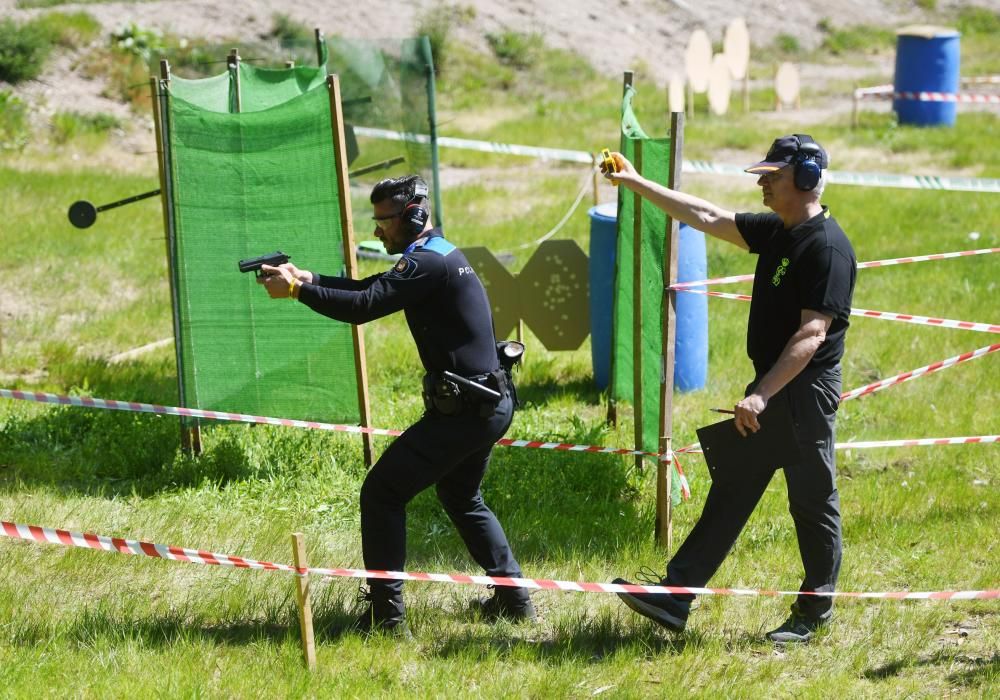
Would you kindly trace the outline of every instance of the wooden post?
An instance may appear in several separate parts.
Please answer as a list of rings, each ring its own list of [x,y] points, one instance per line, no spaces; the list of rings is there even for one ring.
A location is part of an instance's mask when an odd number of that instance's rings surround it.
[[[344,124],[338,75],[327,75],[327,85],[329,94],[332,131],[340,208],[340,221],[342,230],[343,252],[348,278],[357,279],[358,271],[355,245]],[[356,362],[355,365],[361,423],[362,427],[371,427],[371,418],[367,376],[367,369],[363,329],[358,325],[352,324],[352,336]],[[372,434],[368,433],[362,434],[365,465],[370,468],[374,462]]]
[[[658,459],[657,474],[657,496],[655,530],[655,540],[669,552],[672,546],[672,401],[674,384],[676,309],[676,292],[667,290],[669,286],[676,283],[678,264],[679,242],[679,225],[676,219],[669,218],[665,233],[663,257],[663,281],[664,291],[662,315],[662,368],[660,384],[660,402],[659,451],[665,456]],[[671,136],[668,187],[673,190],[681,190],[681,181],[683,146],[684,114],[675,112],[671,114],[670,132]]]
[[[635,450],[642,450],[643,427],[642,334],[643,330],[642,323],[642,197],[637,193],[633,193],[633,235],[632,268],[633,285],[632,302],[633,337],[632,341],[633,359],[633,394]],[[637,172],[642,173],[643,154],[642,141],[636,139],[633,164]],[[635,466],[640,471],[643,467],[643,456],[635,455]]]
[[[615,359],[615,349],[614,298],[617,288],[616,280],[613,288],[612,311],[611,315],[612,319],[610,346],[609,380],[606,424],[617,425],[617,407],[614,395]],[[633,84],[634,72],[628,69],[623,75],[623,99],[628,90]],[[624,195],[624,189],[619,187],[617,203],[619,214]],[[620,148],[624,150],[624,139],[620,137]],[[616,260],[616,271],[621,260]]]
[[[314,38],[316,46],[317,58],[317,62],[318,66],[323,66],[325,57],[325,38],[321,29],[317,27],[314,30]]]
[[[302,533],[291,533],[294,565],[298,571],[296,578],[296,595],[298,610],[301,640],[305,664],[310,671],[316,668],[316,656],[313,623],[309,593],[309,575],[304,571],[308,568],[304,543],[304,537]]]
[[[172,183],[168,174],[170,169],[170,155],[167,146],[167,112],[169,97],[167,90],[170,78],[170,67],[167,60],[160,60],[160,78],[150,77],[150,85],[160,184],[162,217],[164,222],[168,275],[172,306],[173,334],[177,374],[179,405],[185,406],[187,402],[183,375],[181,329],[176,274],[176,263],[174,256],[175,232]],[[186,424],[183,417],[179,422],[182,451],[199,456],[202,452],[200,425],[195,418],[191,424]],[[161,100],[161,87],[163,91]]]
[[[239,72],[240,59],[237,48],[232,48],[227,58],[227,67],[232,77],[232,82],[231,84],[233,88],[231,110],[234,114],[242,112],[241,105],[241,90]]]

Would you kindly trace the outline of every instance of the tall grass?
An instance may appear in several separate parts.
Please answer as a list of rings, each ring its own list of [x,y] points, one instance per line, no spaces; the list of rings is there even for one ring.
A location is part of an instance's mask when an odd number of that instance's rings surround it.
[[[358,638],[344,631],[355,609],[355,580],[314,581],[319,667],[310,675],[300,665],[291,577],[274,573],[231,570],[0,540],[0,669],[4,695],[166,696],[579,696],[662,697],[995,696],[1000,690],[1000,612],[995,601],[916,602],[845,600],[837,605],[837,621],[807,649],[776,650],[760,638],[785,616],[788,599],[704,597],[683,636],[665,635],[606,595],[544,592],[534,596],[543,620],[537,626],[484,626],[466,612],[477,587],[407,584],[413,643]],[[214,424],[204,428],[205,455],[195,460],[180,453],[175,419],[0,402],[0,516],[6,520],[97,532],[287,562],[289,531],[304,531],[311,564],[361,567],[357,496],[364,473],[357,437],[261,426]],[[171,327],[159,209],[153,200],[102,213],[92,230],[74,230],[64,218],[67,204],[82,197],[100,204],[153,188],[153,179],[85,168],[58,173],[22,165],[0,168],[4,255],[0,263],[0,385],[164,403],[175,402],[175,367],[168,347],[119,366],[105,360],[116,352],[169,336]],[[842,590],[996,589],[1000,583],[996,445],[855,451],[838,455],[846,546]],[[629,459],[499,447],[483,488],[528,576],[603,581],[649,566],[662,569],[666,554],[653,544],[653,468],[637,472]],[[462,134],[581,149],[615,144],[619,86],[558,54],[545,54],[567,69],[544,84],[565,97],[548,100],[538,72],[512,70],[510,86],[478,96],[445,90],[444,112],[472,126]],[[824,199],[850,235],[861,260],[1000,245],[1000,209],[989,194],[831,187]],[[445,151],[445,163],[483,170],[444,192],[450,237],[460,244],[507,250],[542,233],[562,214],[578,187],[583,170]],[[838,417],[839,438],[854,440],[995,433],[1000,390],[993,356],[845,404]],[[955,130],[897,129],[873,114],[858,132],[836,117],[807,127],[834,154],[835,168],[884,171],[932,161],[941,175],[956,167],[996,177],[995,116],[961,114]],[[517,378],[524,405],[508,436],[625,446],[633,426],[626,406],[616,427],[604,424],[604,397],[592,387],[589,342],[573,353],[544,351],[528,328],[528,362]],[[995,323],[999,260],[981,257],[860,271],[855,303],[860,307]],[[987,344],[994,335],[855,319],[844,364],[845,389]],[[781,476],[776,477],[713,585],[794,590],[802,570]],[[705,390],[674,396],[675,442],[693,442],[695,428],[713,420],[707,408],[734,401],[750,375],[744,351],[746,305],[713,299],[710,303],[709,383]],[[366,326],[374,424],[401,428],[419,415],[419,362],[401,316]],[[431,493],[423,493],[409,507],[408,569],[474,572],[463,545]],[[712,159],[722,150],[760,157],[774,134],[802,130],[793,114],[762,127],[757,115],[689,123],[686,156]],[[761,208],[753,181],[691,176],[684,187],[736,210]],[[699,458],[683,460],[695,494],[675,511],[674,542],[683,538],[698,517],[709,483]],[[751,272],[753,257],[710,239],[709,274]],[[660,99],[640,85],[640,115],[654,132]],[[586,247],[589,220],[581,209],[562,233]],[[515,270],[527,262],[531,250],[516,253]],[[363,260],[363,275],[385,265]]]

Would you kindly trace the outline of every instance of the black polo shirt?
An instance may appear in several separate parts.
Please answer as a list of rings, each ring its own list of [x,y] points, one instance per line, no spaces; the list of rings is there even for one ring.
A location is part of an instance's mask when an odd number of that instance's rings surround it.
[[[820,214],[788,230],[777,214],[737,213],[735,222],[751,253],[758,255],[747,334],[747,351],[758,375],[765,373],[774,365],[791,337],[801,325],[801,311],[805,309],[816,311],[833,318],[825,339],[810,361],[808,367],[823,368],[836,366],[843,354],[857,270],[856,256],[846,235],[825,206]]]
[[[438,229],[432,229],[409,247],[389,271],[360,280],[314,274],[314,284],[304,284],[299,292],[299,300],[315,311],[334,319],[354,324],[361,324],[403,310],[423,365],[428,372],[451,371],[464,376],[474,376],[491,372],[499,368],[492,324],[491,308],[483,285],[460,249],[446,240]]]

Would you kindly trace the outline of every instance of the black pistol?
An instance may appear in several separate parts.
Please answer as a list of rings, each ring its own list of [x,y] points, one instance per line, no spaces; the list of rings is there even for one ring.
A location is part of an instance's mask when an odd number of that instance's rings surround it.
[[[244,273],[254,271],[256,276],[260,277],[261,266],[265,264],[272,266],[277,266],[286,263],[290,260],[290,256],[280,251],[277,251],[272,253],[248,259],[240,260],[238,264],[240,273]]]

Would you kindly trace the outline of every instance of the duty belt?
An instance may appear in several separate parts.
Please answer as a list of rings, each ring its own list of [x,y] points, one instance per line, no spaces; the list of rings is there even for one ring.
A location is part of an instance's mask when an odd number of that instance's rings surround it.
[[[465,377],[449,372],[437,372],[425,374],[423,381],[423,398],[426,409],[435,411],[443,415],[476,414],[485,417],[492,415],[500,401],[513,391],[512,383],[504,370],[498,369],[491,373]]]

